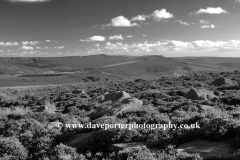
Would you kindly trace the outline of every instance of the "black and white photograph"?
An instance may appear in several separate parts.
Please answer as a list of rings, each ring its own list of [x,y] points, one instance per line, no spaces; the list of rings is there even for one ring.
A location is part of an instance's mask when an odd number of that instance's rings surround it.
[[[0,0],[0,160],[240,160],[240,0]]]

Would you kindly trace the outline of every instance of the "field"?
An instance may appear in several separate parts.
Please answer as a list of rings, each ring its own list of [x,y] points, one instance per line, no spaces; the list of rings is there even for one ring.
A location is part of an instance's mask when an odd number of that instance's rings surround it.
[[[104,159],[113,160],[211,160],[237,160],[240,156],[240,109],[240,85],[239,59],[225,58],[194,58],[190,57],[180,58],[167,58],[160,56],[147,56],[139,57],[98,55],[87,57],[45,58],[1,58],[0,69],[1,73],[0,80],[0,104],[1,108],[0,117],[0,159],[43,160],[100,160]],[[116,128],[106,129],[99,127],[85,128],[90,124],[131,124],[135,123],[140,125],[165,124],[175,124],[177,128],[131,128]],[[191,126],[193,124],[199,124],[200,128],[181,128],[181,125]],[[83,128],[74,126],[70,124],[83,124]]]

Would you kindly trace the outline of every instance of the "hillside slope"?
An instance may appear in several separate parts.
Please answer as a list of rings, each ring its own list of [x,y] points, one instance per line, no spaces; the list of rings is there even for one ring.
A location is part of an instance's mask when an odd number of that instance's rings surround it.
[[[77,57],[48,57],[34,58],[30,57],[20,58],[15,57],[9,58],[0,58],[0,80],[1,86],[24,85],[35,85],[58,84],[73,83],[84,82],[89,76],[100,77],[101,80],[114,79],[130,79],[141,78],[154,79],[162,76],[179,77],[183,75],[188,75],[196,73],[201,74],[208,72],[232,72],[240,69],[240,58],[226,58],[204,57],[193,57],[171,58],[153,55],[147,56],[123,56],[119,55],[117,56],[100,54],[102,55],[97,55]]]

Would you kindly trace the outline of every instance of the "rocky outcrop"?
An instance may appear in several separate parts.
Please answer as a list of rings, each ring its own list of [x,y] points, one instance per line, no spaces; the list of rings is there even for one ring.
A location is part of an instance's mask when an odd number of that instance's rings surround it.
[[[100,102],[104,102],[109,101],[115,102],[117,101],[119,103],[108,104],[100,106],[99,109],[98,109],[90,115],[92,119],[95,119],[100,117],[109,116],[116,116],[124,111],[131,110],[136,110],[142,107],[143,106],[143,102],[140,100],[136,98],[132,97],[127,93],[123,91],[122,92],[118,92],[110,94],[106,94],[102,96],[98,99]]]
[[[192,88],[188,93],[183,96],[187,98],[187,99],[198,100],[210,100],[216,97],[213,92],[214,91],[205,90],[207,89],[202,89]]]
[[[214,94],[217,96],[222,96],[224,93],[220,91],[214,91]]]
[[[224,77],[220,77],[222,78],[219,78],[215,80],[211,83],[211,85],[218,86],[226,86],[224,87],[238,86],[239,84],[235,81]]]
[[[49,108],[48,106],[41,106],[37,108],[36,112],[47,112],[52,113],[55,112],[50,109]]]
[[[200,105],[198,108],[203,111],[215,110],[214,109],[214,107],[206,105]]]
[[[129,108],[129,109],[142,107],[143,103],[142,101],[136,98],[132,97],[128,98],[123,99],[120,103],[121,108],[122,106],[122,110],[125,110]]]
[[[233,118],[235,118],[240,119],[240,111],[234,111],[232,114]]]
[[[95,119],[100,117],[109,116],[116,116],[124,111],[131,110],[137,110],[141,108],[143,104],[144,103],[140,100],[139,100],[136,98],[130,97],[132,98],[127,98],[122,101],[118,104],[114,105],[103,106],[98,109],[89,116],[93,119]]]
[[[38,108],[34,111],[36,112],[40,112],[55,113],[57,110],[55,104],[48,102],[46,102],[46,104],[42,106],[36,107]]]
[[[86,92],[83,90],[76,90],[78,89],[74,90],[73,89],[72,94],[81,94]]]
[[[52,122],[47,125],[47,129],[51,130],[54,129],[61,129],[63,127],[63,123],[62,123],[58,121],[53,121],[55,122]]]
[[[102,103],[105,102],[110,101],[114,102],[116,101],[120,101],[126,98],[129,98],[130,96],[129,94],[124,91],[118,91],[120,92],[108,93],[99,97],[98,98],[98,102]]]

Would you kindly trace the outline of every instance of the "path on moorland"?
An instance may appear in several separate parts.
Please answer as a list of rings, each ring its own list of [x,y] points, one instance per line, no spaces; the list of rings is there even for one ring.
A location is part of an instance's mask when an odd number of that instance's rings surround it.
[[[105,66],[99,68],[106,68],[116,66],[124,65],[128,64],[137,63],[139,61],[131,61],[127,62],[117,63]]]

